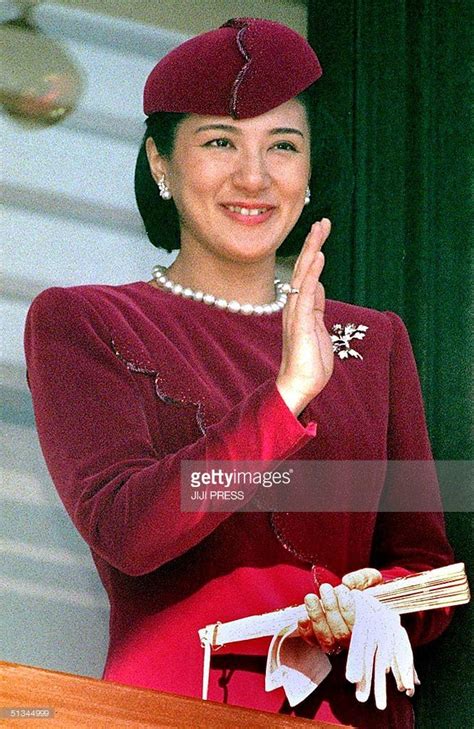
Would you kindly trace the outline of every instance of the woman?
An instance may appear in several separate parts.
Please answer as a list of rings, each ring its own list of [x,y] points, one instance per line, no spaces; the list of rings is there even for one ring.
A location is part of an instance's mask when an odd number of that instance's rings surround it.
[[[453,561],[440,513],[375,513],[186,513],[180,511],[180,466],[182,461],[351,460],[429,460],[431,456],[416,368],[406,329],[397,315],[327,300],[319,278],[325,262],[321,249],[331,230],[327,218],[316,222],[308,233],[286,292],[274,279],[275,253],[293,253],[299,225],[311,209],[312,174],[308,91],[321,75],[320,63],[306,41],[291,30],[271,21],[239,18],[183,44],[159,62],[146,81],[144,103],[148,126],[137,162],[136,198],[152,243],[169,250],[180,248],[177,258],[166,272],[158,267],[152,280],[117,286],[89,285],[47,289],[35,299],[28,313],[25,338],[28,375],[41,445],[53,480],[76,527],[87,542],[111,602],[109,649],[103,679],[200,697],[202,657],[197,632],[203,625],[265,612],[307,600],[308,619],[301,624],[301,635],[331,653],[332,671],[313,694],[294,709],[295,714],[363,727],[412,727],[411,701],[388,677],[388,708],[379,712],[372,699],[360,704],[343,673],[355,615],[348,591]],[[292,712],[281,689],[264,692],[267,639],[227,645],[212,658],[209,699],[276,712]],[[433,611],[404,619],[413,646],[436,638],[450,621],[448,612]],[[382,496],[384,481],[370,485],[375,505]],[[437,484],[427,483],[425,496],[438,504]]]

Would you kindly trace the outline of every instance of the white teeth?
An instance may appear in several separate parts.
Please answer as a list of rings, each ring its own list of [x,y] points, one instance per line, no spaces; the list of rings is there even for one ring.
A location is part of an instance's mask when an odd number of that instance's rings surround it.
[[[265,213],[267,210],[266,208],[258,209],[250,209],[242,207],[232,206],[227,206],[230,211],[240,214],[250,216],[254,216]]]

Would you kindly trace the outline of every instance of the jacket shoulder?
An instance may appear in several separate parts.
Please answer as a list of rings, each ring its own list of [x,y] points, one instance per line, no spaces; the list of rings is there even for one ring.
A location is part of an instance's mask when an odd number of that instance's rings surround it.
[[[337,323],[343,325],[350,323],[357,325],[363,324],[367,326],[375,327],[378,331],[386,331],[388,335],[392,335],[395,329],[406,327],[399,315],[392,311],[381,311],[373,308],[361,306],[346,302],[330,299],[326,299],[326,305],[325,318],[329,327]]]
[[[382,311],[341,301],[327,299],[326,303],[325,318],[326,327],[332,335],[364,339],[364,349],[368,347],[375,352],[390,351],[397,341],[409,342],[409,337],[407,329],[401,317],[393,311]],[[363,334],[353,334],[358,328],[362,328]]]

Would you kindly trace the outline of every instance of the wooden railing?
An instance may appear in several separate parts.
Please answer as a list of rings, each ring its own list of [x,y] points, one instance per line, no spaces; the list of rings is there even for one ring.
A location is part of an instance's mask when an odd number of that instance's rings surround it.
[[[63,729],[136,729],[158,727],[164,729],[236,729],[240,727],[247,729],[327,729],[336,725],[242,708],[135,687],[97,679],[0,661],[0,727],[6,726],[18,729],[54,728]],[[50,718],[32,718],[31,711],[50,710]],[[30,712],[30,716],[21,715],[21,710]],[[17,716],[8,715],[13,710]]]

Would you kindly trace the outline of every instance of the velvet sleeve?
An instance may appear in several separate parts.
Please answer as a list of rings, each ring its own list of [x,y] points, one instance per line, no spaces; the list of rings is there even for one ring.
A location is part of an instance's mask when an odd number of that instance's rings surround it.
[[[399,497],[384,493],[384,511],[378,515],[375,533],[372,565],[379,568],[386,580],[450,564],[454,561],[453,553],[447,540],[437,479],[434,474],[433,478],[423,478],[421,483],[411,484],[411,488],[423,489],[418,497],[437,511],[396,512],[396,503],[392,499],[393,508],[391,512],[391,499]],[[406,328],[400,317],[392,312],[386,312],[392,327],[393,335],[390,356],[390,406],[387,439],[387,457],[389,461],[418,461],[433,460],[424,413],[422,394],[414,356]],[[453,609],[436,609],[404,616],[402,620],[409,633],[413,645],[425,643],[437,637],[448,626]]]
[[[180,513],[180,464],[182,460],[284,460],[315,436],[316,428],[314,422],[303,426],[286,405],[273,380],[267,380],[236,405],[218,422],[208,427],[204,436],[174,453],[159,458],[154,450],[141,398],[135,381],[124,363],[113,352],[109,328],[93,305],[75,289],[53,287],[42,292],[33,302],[28,312],[24,338],[28,381],[31,392],[39,440],[51,477],[74,524],[91,549],[114,567],[130,575],[144,575],[185,552],[211,533],[230,514],[218,513]]]

